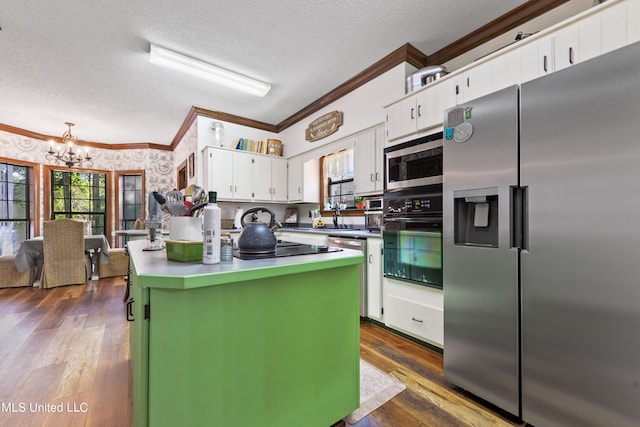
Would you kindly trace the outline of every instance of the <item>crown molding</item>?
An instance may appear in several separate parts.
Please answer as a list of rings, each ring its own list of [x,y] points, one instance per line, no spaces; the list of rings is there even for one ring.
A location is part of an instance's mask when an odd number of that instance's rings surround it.
[[[173,147],[159,144],[155,144],[147,142],[139,142],[119,144],[112,144],[89,141],[78,139],[77,143],[79,146],[95,148],[115,150],[132,149],[155,149],[169,151],[173,150]],[[44,141],[48,141],[52,140],[59,143],[62,143],[62,137],[47,135],[24,129],[0,123],[0,131],[5,131],[9,133],[20,135],[30,138]]]
[[[570,0],[530,0],[525,3],[430,55],[426,55],[409,43],[400,47],[347,81],[279,123],[275,125],[227,113],[192,106],[169,146],[144,142],[121,144],[112,144],[84,141],[77,142],[90,147],[109,149],[138,149],[147,148],[170,151],[174,150],[198,116],[201,116],[271,132],[278,133],[297,123],[403,62],[407,63],[419,69],[428,65],[442,64],[506,32],[569,1]],[[60,137],[45,135],[0,123],[0,130],[42,140],[52,140],[60,141]]]
[[[427,65],[427,56],[412,45],[407,43],[389,54],[366,69],[320,98],[319,98],[289,117],[280,122],[277,126],[278,132],[282,131],[295,124],[356,89],[390,70],[394,67],[404,62],[409,63],[417,68],[421,68]]]
[[[499,36],[510,30],[539,16],[569,1],[570,0],[529,0],[529,1],[506,13],[494,20],[468,34],[428,56],[428,65],[434,65],[443,64],[450,60]]]

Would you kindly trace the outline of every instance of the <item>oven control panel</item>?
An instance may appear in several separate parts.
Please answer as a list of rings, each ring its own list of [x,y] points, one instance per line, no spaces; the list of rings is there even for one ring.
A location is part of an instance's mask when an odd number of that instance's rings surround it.
[[[431,194],[430,195],[403,197],[389,197],[385,196],[384,201],[384,209],[385,215],[401,216],[406,215],[411,215],[428,214],[430,215],[442,213],[442,194]]]

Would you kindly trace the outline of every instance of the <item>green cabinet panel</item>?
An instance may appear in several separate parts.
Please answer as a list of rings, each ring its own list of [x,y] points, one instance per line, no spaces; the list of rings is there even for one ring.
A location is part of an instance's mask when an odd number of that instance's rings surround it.
[[[131,346],[134,402],[134,426],[250,426],[273,427],[298,425],[328,427],[359,406],[359,265],[363,260],[361,253],[354,257],[344,253],[337,258],[313,262],[314,266],[300,264],[304,257],[292,257],[290,266],[265,267],[262,279],[259,269],[250,272],[230,272],[223,280],[219,274],[211,274],[211,286],[204,285],[205,277],[201,275],[189,276],[200,285],[189,288],[168,288],[162,284],[164,277],[136,271],[136,259],[143,254],[134,247],[132,251],[132,291],[135,321],[131,325]],[[150,319],[144,319],[144,306],[150,305]],[[243,281],[230,280],[242,274]]]

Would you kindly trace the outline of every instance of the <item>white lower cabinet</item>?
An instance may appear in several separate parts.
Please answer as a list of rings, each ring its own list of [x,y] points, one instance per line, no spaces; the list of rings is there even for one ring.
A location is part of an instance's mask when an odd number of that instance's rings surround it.
[[[442,348],[444,339],[443,294],[441,290],[411,284],[383,278],[384,294],[384,316],[386,326],[395,329],[433,345]]]
[[[367,316],[378,321],[383,321],[382,302],[382,278],[383,274],[382,269],[383,263],[382,259],[383,255],[382,251],[383,243],[381,238],[367,238],[367,252],[366,256],[367,268]]]

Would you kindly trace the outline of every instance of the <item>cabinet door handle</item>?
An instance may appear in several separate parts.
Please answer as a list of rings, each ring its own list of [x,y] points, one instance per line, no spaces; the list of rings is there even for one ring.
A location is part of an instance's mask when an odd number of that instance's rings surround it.
[[[126,308],[126,320],[130,322],[134,321],[133,307],[134,299],[130,297],[127,301]]]
[[[467,87],[470,87],[470,79],[471,78],[467,77]]]
[[[412,317],[412,321],[414,321],[419,323],[423,323],[423,320],[415,319],[417,318]]]
[[[410,114],[410,118],[413,119],[415,119],[414,112],[415,114],[415,108],[411,108]]]
[[[233,185],[230,185],[230,191],[232,194],[233,190]]]
[[[459,95],[459,85],[456,85],[455,90],[456,95]]]
[[[301,187],[298,187],[298,193],[301,194]]]
[[[376,181],[379,181],[380,179],[380,173],[378,172],[375,173],[376,179]]]
[[[543,60],[543,69],[545,73],[548,72],[548,60],[546,55],[544,55]]]
[[[371,253],[368,258],[369,264],[372,264],[373,262],[373,256]]]
[[[573,65],[574,63],[574,52],[572,47],[569,47],[569,63]]]
[[[417,109],[418,117],[421,117],[422,116],[421,109],[421,105],[418,105]]]

